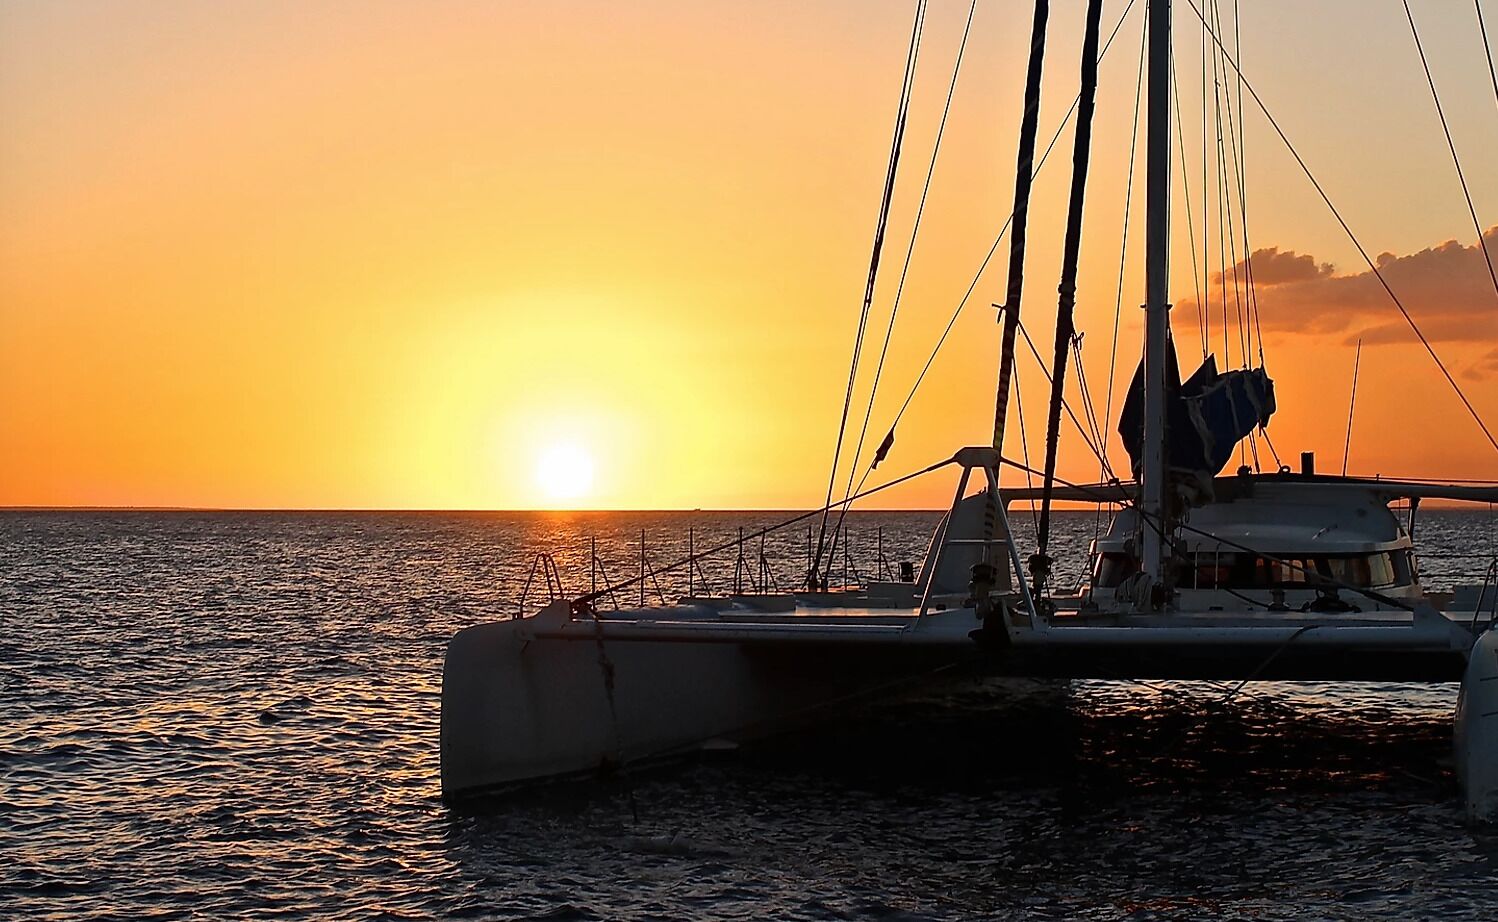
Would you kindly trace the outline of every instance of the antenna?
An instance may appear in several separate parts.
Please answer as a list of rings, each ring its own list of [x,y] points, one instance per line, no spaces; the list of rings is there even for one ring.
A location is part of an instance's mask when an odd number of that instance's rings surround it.
[[[1348,462],[1355,404],[1362,338],[1360,337],[1357,342],[1352,380],[1346,436],[1344,447],[1344,455],[1342,467],[1342,475],[1347,476]]]

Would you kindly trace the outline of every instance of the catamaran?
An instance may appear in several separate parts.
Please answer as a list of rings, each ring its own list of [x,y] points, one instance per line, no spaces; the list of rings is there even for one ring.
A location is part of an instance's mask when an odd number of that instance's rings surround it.
[[[1171,158],[1171,0],[1147,0],[1146,289],[1143,354],[1119,423],[1132,475],[1085,484],[1063,482],[1054,474],[1066,357],[1076,338],[1071,319],[1099,56],[1101,0],[1089,0],[1056,340],[1045,466],[1037,471],[1002,454],[1023,291],[1024,246],[1049,4],[1037,0],[1020,134],[993,444],[959,449],[935,463],[871,489],[851,489],[817,509],[784,524],[821,519],[820,534],[800,590],[685,597],[656,607],[608,608],[619,583],[572,598],[556,597],[535,612],[465,628],[451,640],[445,660],[441,736],[442,787],[450,801],[532,781],[585,774],[759,737],[827,718],[841,706],[957,675],[1461,682],[1455,756],[1470,819],[1498,820],[1498,631],[1498,567],[1479,585],[1444,595],[1423,589],[1414,541],[1415,511],[1423,500],[1498,503],[1498,484],[1416,482],[1319,474],[1308,456],[1298,470],[1224,472],[1240,442],[1265,428],[1274,410],[1273,384],[1262,366],[1219,372],[1211,356],[1184,382],[1177,371],[1168,295]],[[912,479],[955,474],[956,489],[918,571],[903,579],[829,585],[841,515],[853,501]],[[1053,502],[1105,503],[1116,510],[1109,529],[1088,548],[1092,565],[1081,585],[1063,593],[1052,576],[1046,524]],[[919,2],[863,310],[866,321],[894,185],[925,5]],[[1040,502],[1039,550],[1024,560],[1011,527],[1010,504]],[[1215,20],[1192,5],[1221,65],[1241,74]],[[1005,470],[1040,476],[1041,486],[1002,485]],[[893,427],[873,455],[871,470],[891,452]],[[695,551],[674,566],[690,570],[716,547]],[[1406,503],[1407,521],[1390,507]]]

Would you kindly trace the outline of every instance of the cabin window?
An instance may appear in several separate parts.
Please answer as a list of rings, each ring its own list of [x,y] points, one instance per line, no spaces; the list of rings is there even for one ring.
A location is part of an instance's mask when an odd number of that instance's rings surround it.
[[[1318,584],[1335,583],[1359,588],[1378,589],[1409,585],[1414,582],[1409,550],[1369,554],[1300,556],[1271,560],[1240,552],[1206,552],[1195,555],[1194,564],[1177,584],[1184,587],[1206,589],[1222,588],[1237,589],[1307,588]]]
[[[1305,589],[1333,582],[1359,588],[1379,590],[1411,585],[1415,580],[1413,561],[1409,549],[1369,554],[1301,556],[1273,560],[1237,551],[1200,552],[1177,572],[1177,587],[1189,589]],[[1099,556],[1095,567],[1093,585],[1097,588],[1115,588],[1139,570],[1139,561],[1131,553],[1107,552]]]

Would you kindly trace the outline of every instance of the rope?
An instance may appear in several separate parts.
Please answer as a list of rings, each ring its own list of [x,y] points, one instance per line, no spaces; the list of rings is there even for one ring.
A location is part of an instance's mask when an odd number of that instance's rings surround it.
[[[926,9],[926,0],[918,0],[897,113],[886,177],[871,255],[870,267],[851,359],[849,376],[828,484],[825,506],[830,508],[853,395],[863,342],[876,282],[911,98]],[[808,585],[815,580],[824,546],[827,517],[824,512],[819,528],[816,556],[808,574]]]
[[[1460,387],[1423,332],[1405,307],[1365,248],[1335,206],[1302,157],[1290,141],[1248,79],[1244,76],[1244,87],[1284,144],[1366,263],[1470,414],[1494,450],[1498,452],[1498,438],[1494,437],[1487,425]],[[1193,0],[1186,0],[1193,12],[1205,24],[1205,19]],[[1222,47],[1220,39],[1208,28],[1214,43]],[[1230,60],[1235,69],[1238,64]]]
[[[1438,115],[1441,123],[1477,236],[1479,246],[1483,254],[1485,264],[1496,294],[1498,294],[1498,274],[1489,253],[1481,225],[1476,213],[1473,201],[1433,79],[1431,71],[1407,0],[1405,0],[1404,7]]]
[[[610,730],[620,777],[623,784],[634,824],[639,824],[639,810],[624,748],[623,737],[619,722],[616,704],[616,666],[606,652],[601,619],[594,617],[594,637],[600,674],[610,715]]]
[[[876,396],[885,363],[923,215],[968,40],[978,0],[972,0],[959,47],[957,52],[941,118],[937,130],[929,163],[890,314],[879,357],[871,384],[866,410],[848,474],[842,508],[833,531],[832,546],[828,556],[834,556],[857,470],[857,459],[861,458]]]

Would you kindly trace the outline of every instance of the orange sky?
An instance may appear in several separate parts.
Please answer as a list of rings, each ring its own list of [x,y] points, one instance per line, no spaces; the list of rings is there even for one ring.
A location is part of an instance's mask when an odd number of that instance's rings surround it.
[[[599,508],[792,507],[820,504],[841,402],[912,6],[909,2],[725,3],[163,3],[8,4],[0,8],[0,505],[531,508],[554,504],[534,468],[561,444],[593,458],[592,488],[570,502]],[[1372,254],[1388,253],[1402,293],[1491,427],[1498,423],[1498,299],[1479,267],[1471,222],[1398,4],[1255,2],[1243,10],[1244,68]],[[1355,252],[1256,111],[1246,121],[1251,243],[1296,255],[1262,292],[1268,362],[1281,402],[1269,432],[1285,460],[1314,448],[1324,470],[1339,468],[1354,339],[1368,329],[1351,456],[1352,473],[1498,478],[1498,457],[1387,304],[1369,296]],[[980,3],[871,428],[876,443],[1009,209],[1030,3],[984,0]],[[1137,8],[1103,64],[1077,315],[1095,399],[1104,402],[1139,34]],[[898,474],[990,436],[1003,249],[903,423],[887,470]],[[1483,226],[1498,225],[1498,118],[1470,6],[1414,3]],[[967,4],[936,0],[932,9],[874,326],[882,332]],[[1025,317],[1038,343],[1050,348],[1071,133],[1036,184]],[[1044,142],[1076,92],[1081,3],[1055,10],[1040,128]],[[1200,31],[1188,5],[1177,8],[1187,170],[1199,206]],[[1121,388],[1137,361],[1143,215],[1137,195],[1117,375]],[[1197,358],[1184,211],[1178,194],[1173,286],[1183,366]],[[1020,362],[1031,450],[1039,458],[1044,384],[1032,359]],[[1069,433],[1062,444],[1062,475],[1095,478],[1096,463]],[[940,506],[951,486],[941,480],[892,495],[893,505]],[[1108,0],[1107,24],[1126,4]]]

